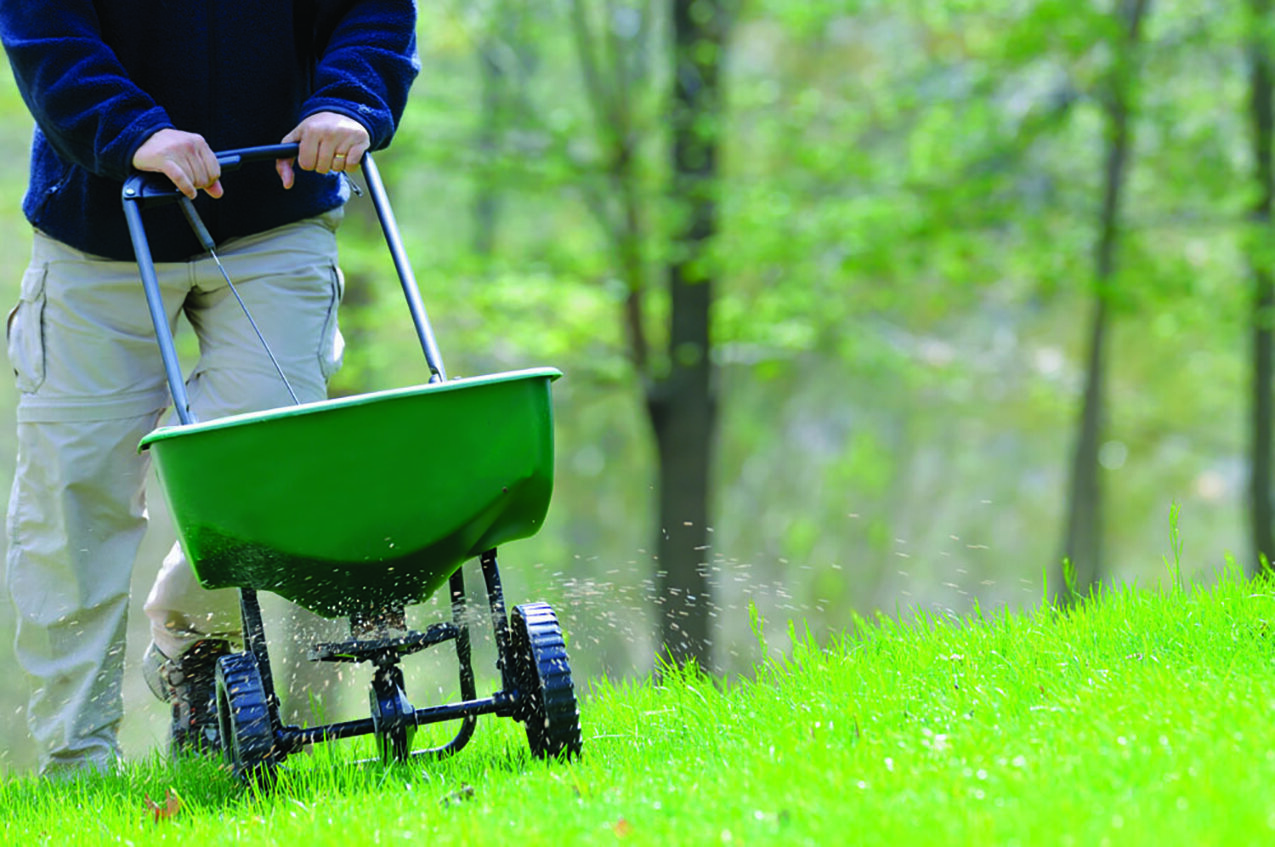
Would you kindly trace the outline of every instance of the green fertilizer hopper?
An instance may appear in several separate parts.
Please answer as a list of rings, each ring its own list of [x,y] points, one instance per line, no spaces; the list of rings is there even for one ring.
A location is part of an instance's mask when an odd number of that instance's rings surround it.
[[[553,442],[550,382],[561,375],[554,369],[538,369],[399,389],[155,430],[141,442],[151,452],[185,552],[205,588],[243,587],[270,591],[325,617],[373,614],[392,603],[416,604],[432,595],[462,563],[506,542],[532,536],[544,521],[553,484]]]
[[[362,168],[432,376],[427,384],[199,422],[191,413],[142,220],[143,209],[178,202],[203,246],[220,265],[213,242],[191,204],[158,174],[135,174],[123,186],[123,204],[179,424],[156,429],[140,445],[150,451],[184,551],[202,586],[240,590],[245,648],[219,658],[215,677],[219,744],[235,774],[267,786],[286,757],[315,742],[374,734],[382,761],[454,754],[466,745],[481,714],[510,717],[524,724],[532,754],[546,758],[577,756],[582,746],[578,709],[561,627],[547,603],[526,603],[507,614],[496,556],[496,546],[533,535],[544,522],[554,481],[551,383],[562,374],[549,367],[448,381],[375,163],[365,154]],[[311,645],[311,661],[372,664],[369,718],[311,727],[283,725],[275,691],[257,591],[270,591],[323,616],[349,618],[348,640]],[[400,661],[415,652],[452,641],[459,663],[460,701],[418,709],[407,700]],[[472,666],[463,563],[478,559],[495,635],[501,690],[479,698]],[[404,608],[425,601],[446,584],[452,619],[409,630]],[[297,144],[235,150],[217,154],[222,170],[297,156]],[[460,721],[454,738],[438,748],[413,749],[415,728],[440,721]],[[262,338],[265,352],[287,386],[287,378]]]

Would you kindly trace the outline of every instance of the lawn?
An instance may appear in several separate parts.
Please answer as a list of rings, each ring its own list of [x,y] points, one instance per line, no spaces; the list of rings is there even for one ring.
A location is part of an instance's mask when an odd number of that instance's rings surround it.
[[[519,725],[483,718],[474,742],[454,760],[388,767],[355,763],[370,747],[336,743],[290,759],[274,791],[264,796],[241,787],[217,765],[195,760],[134,762],[114,776],[56,785],[25,777],[0,784],[4,844],[156,843],[321,845],[430,843],[833,844],[1251,844],[1275,840],[1275,644],[1275,586],[1229,573],[1212,586],[1151,590],[1131,586],[1107,591],[1065,611],[1046,606],[1024,615],[1002,612],[861,621],[827,645],[793,632],[796,649],[757,668],[750,678],[719,682],[690,673],[668,673],[661,681],[589,683],[583,694],[584,755],[579,761],[544,763],[530,757]]]

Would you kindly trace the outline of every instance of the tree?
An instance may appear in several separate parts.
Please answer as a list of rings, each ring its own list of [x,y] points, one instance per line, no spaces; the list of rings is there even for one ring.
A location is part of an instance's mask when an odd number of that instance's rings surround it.
[[[598,38],[585,1],[572,0],[572,25],[585,87],[593,112],[602,165],[610,191],[586,188],[591,208],[606,230],[625,289],[622,312],[630,360],[639,377],[658,458],[658,525],[656,590],[660,616],[659,642],[666,657],[679,664],[689,661],[711,668],[711,592],[708,568],[711,465],[716,427],[711,331],[713,292],[711,246],[718,229],[718,149],[722,115],[721,68],[729,24],[725,0],[673,0],[670,11],[671,94],[668,111],[670,241],[665,273],[668,314],[665,348],[657,349],[649,323],[652,293],[646,243],[650,238],[640,186],[642,137],[635,104],[635,88],[649,84],[649,27],[654,15],[649,5],[606,6],[605,38]]]
[[[1272,109],[1272,66],[1269,43],[1271,0],[1250,0],[1249,11],[1255,25],[1249,46],[1250,100],[1249,105],[1257,197],[1252,213],[1253,225],[1249,255],[1252,278],[1252,364],[1251,368],[1249,513],[1252,551],[1248,569],[1252,574],[1269,567],[1275,552],[1275,540],[1272,536],[1272,507],[1271,492],[1273,404],[1272,399],[1273,359],[1273,321],[1275,317],[1275,290],[1266,242],[1271,234],[1272,199],[1275,186],[1272,163],[1272,145],[1275,127]]]
[[[676,223],[667,275],[670,303],[668,372],[648,386],[647,400],[659,455],[659,592],[662,609],[661,641],[670,658],[679,662],[692,659],[711,668],[708,564],[710,492],[708,486],[716,425],[716,404],[713,383],[711,324],[714,273],[708,252],[718,229],[719,139],[722,116],[721,69],[728,23],[725,0],[673,0],[673,87],[671,125],[672,178],[670,192]]]
[[[1102,532],[1103,502],[1099,453],[1106,414],[1106,390],[1107,350],[1111,292],[1116,276],[1121,220],[1121,203],[1132,151],[1132,106],[1136,69],[1136,54],[1150,0],[1122,0],[1117,14],[1122,24],[1122,37],[1116,42],[1116,57],[1107,81],[1104,108],[1106,119],[1103,198],[1099,214],[1097,243],[1095,250],[1095,286],[1089,328],[1084,390],[1071,466],[1062,561],[1065,569],[1052,583],[1065,601],[1072,593],[1062,587],[1067,586],[1082,594],[1102,578]]]

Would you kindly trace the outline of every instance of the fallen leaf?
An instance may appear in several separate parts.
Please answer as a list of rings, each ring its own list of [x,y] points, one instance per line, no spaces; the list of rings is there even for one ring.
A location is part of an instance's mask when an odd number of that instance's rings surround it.
[[[172,820],[181,810],[181,801],[177,793],[170,788],[166,791],[165,802],[161,805],[151,800],[148,794],[144,798],[146,807],[152,817],[152,821],[157,824],[163,820]]]

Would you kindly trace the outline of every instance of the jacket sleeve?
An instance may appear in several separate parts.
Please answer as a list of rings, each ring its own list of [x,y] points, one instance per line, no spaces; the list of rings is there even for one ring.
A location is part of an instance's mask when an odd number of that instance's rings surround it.
[[[420,68],[415,40],[416,6],[414,0],[349,0],[340,3],[327,24],[320,20],[316,36],[318,53],[312,94],[303,105],[301,118],[323,111],[340,113],[360,121],[369,131],[372,149],[381,149],[389,144],[405,107],[409,89]]]
[[[134,152],[153,132],[173,125],[165,111],[133,83],[111,49],[102,40],[99,22],[92,0],[3,0],[0,4],[0,37],[10,61],[18,88],[38,126],[61,158],[97,175],[121,181],[128,177]]]

